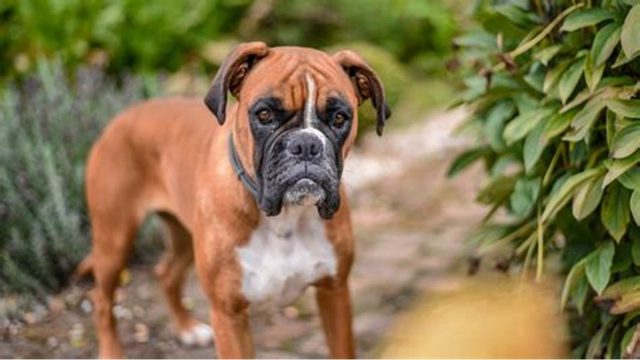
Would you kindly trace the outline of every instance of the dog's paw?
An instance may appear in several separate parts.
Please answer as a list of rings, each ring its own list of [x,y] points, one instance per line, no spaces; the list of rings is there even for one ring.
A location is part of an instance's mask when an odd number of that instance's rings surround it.
[[[182,344],[188,346],[199,346],[203,347],[208,345],[212,342],[213,338],[213,331],[211,327],[203,323],[197,322],[189,328],[181,331],[179,335],[179,339]]]

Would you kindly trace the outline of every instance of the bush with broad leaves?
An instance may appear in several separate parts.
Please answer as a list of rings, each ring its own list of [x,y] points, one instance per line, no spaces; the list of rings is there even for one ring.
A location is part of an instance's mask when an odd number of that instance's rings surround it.
[[[478,26],[457,39],[463,68],[465,89],[460,101],[471,109],[472,114],[464,126],[480,133],[477,146],[461,154],[449,169],[452,176],[477,160],[485,163],[489,180],[478,195],[478,200],[492,209],[474,238],[480,256],[501,248],[515,269],[522,272],[533,271],[539,279],[557,263],[566,275],[559,303],[571,313],[573,355],[591,357],[623,357],[640,355],[640,156],[640,0],[593,0],[589,1],[525,0],[476,1],[475,14]]]

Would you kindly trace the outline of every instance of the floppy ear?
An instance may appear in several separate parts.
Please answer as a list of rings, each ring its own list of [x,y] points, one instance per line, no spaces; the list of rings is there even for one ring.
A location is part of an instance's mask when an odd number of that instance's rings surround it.
[[[367,99],[371,98],[372,103],[376,111],[377,116],[376,127],[376,132],[381,137],[386,120],[391,114],[390,109],[385,99],[384,89],[380,80],[373,70],[359,55],[352,51],[348,50],[342,50],[333,55],[334,60],[341,66],[350,78],[358,96],[360,104]]]
[[[225,121],[226,115],[227,93],[230,92],[237,97],[243,81],[254,64],[260,59],[266,56],[269,52],[268,46],[262,42],[251,42],[238,45],[225,60],[218,71],[214,79],[211,87],[204,99],[205,105],[213,112],[221,126]]]

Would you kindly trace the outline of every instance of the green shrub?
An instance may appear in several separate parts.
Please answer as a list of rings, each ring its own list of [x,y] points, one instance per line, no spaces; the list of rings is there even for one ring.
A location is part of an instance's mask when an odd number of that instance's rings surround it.
[[[0,293],[17,292],[25,294],[41,294],[45,291],[56,289],[65,282],[77,263],[87,253],[89,243],[88,224],[84,199],[84,166],[88,149],[108,120],[128,104],[141,99],[152,90],[153,86],[143,86],[142,81],[132,77],[123,78],[119,87],[98,70],[82,69],[77,72],[73,84],[66,80],[60,65],[40,62],[36,76],[22,85],[9,87],[0,97],[0,224]]]
[[[451,40],[456,28],[452,12],[445,6],[443,1],[387,0],[379,0],[374,3],[368,0],[330,0],[319,2],[300,0],[281,0],[264,19],[259,30],[255,35],[276,44],[295,44],[319,47],[325,47],[344,42],[368,42],[386,50],[405,63],[427,54],[447,54],[451,48]]]
[[[502,248],[522,272],[535,266],[537,279],[554,264],[548,254],[558,254],[566,275],[560,303],[572,313],[574,356],[616,357],[638,355],[637,340],[632,340],[640,322],[640,182],[640,98],[640,4],[637,0],[539,1],[512,0],[508,1],[478,1],[476,17],[479,25],[458,39],[465,70],[465,89],[461,99],[473,112],[466,126],[480,134],[479,145],[463,154],[453,163],[450,171],[452,175],[476,160],[484,160],[490,181],[478,194],[478,200],[492,208],[475,239],[480,255]]]
[[[206,42],[219,39],[224,34],[231,34],[236,28],[238,20],[250,5],[251,0],[144,1],[140,0],[87,1],[83,0],[3,0],[0,5],[0,76],[8,76],[17,71],[26,71],[42,57],[54,57],[62,59],[66,66],[72,68],[87,63],[107,63],[110,72],[120,72],[124,70],[143,72],[163,70],[175,71],[186,63],[199,58],[200,49]]]
[[[107,65],[110,72],[117,74],[123,70],[141,73],[163,71],[173,72],[183,67],[210,75],[219,60],[217,45],[261,39],[272,45],[301,45],[322,48],[341,42],[370,42],[392,53],[403,62],[413,62],[419,68],[433,71],[434,57],[449,52],[455,25],[452,13],[442,1],[382,0],[373,5],[369,0],[330,0],[319,2],[300,0],[263,1],[259,0],[197,0],[187,1],[103,0],[2,0],[0,4],[0,78],[26,73],[41,58],[59,57],[69,69],[87,63]]]

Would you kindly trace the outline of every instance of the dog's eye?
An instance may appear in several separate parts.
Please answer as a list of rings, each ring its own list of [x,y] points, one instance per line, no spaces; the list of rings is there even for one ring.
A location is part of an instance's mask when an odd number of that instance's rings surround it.
[[[257,116],[261,123],[266,123],[271,121],[273,116],[271,111],[267,109],[264,109],[257,112]]]
[[[340,112],[339,112],[334,115],[333,124],[334,126],[338,128],[342,127],[345,122],[347,121],[347,117],[344,113]]]

